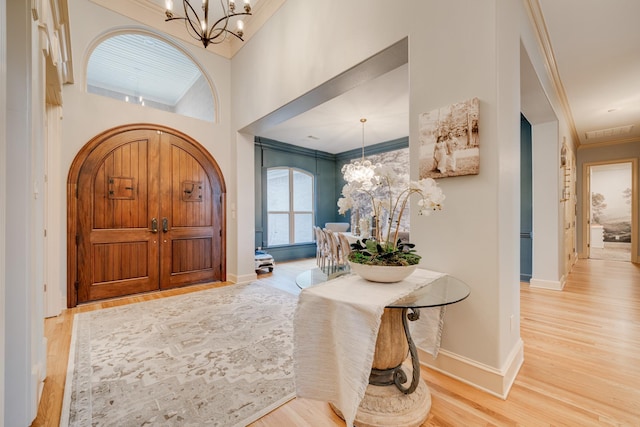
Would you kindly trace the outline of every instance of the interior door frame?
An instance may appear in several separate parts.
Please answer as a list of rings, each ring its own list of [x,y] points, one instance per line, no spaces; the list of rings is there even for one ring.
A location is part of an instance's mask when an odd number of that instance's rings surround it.
[[[639,222],[638,201],[638,158],[627,158],[620,159],[583,163],[582,186],[583,190],[582,199],[582,243],[581,252],[585,258],[590,258],[590,219],[591,205],[590,190],[591,186],[590,171],[591,167],[613,164],[624,163],[631,163],[632,167],[631,187],[632,191],[631,206],[631,262],[635,263],[639,263],[638,252],[638,241],[637,241]]]
[[[136,130],[148,130],[172,134],[184,139],[196,148],[209,163],[213,173],[217,176],[222,196],[221,219],[222,224],[221,237],[221,280],[226,281],[226,186],[224,177],[218,164],[206,148],[189,136],[177,130],[162,125],[143,123],[124,125],[109,129],[97,135],[87,142],[78,152],[69,169],[67,184],[67,307],[71,308],[76,306],[78,302],[78,245],[77,241],[78,225],[78,181],[82,167],[89,155],[105,141],[120,133]]]

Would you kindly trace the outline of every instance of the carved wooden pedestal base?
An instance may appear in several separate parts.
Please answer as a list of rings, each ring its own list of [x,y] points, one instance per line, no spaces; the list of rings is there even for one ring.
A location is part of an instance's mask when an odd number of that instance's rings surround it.
[[[359,406],[354,423],[357,427],[419,427],[428,417],[431,405],[431,398],[429,390],[424,381],[416,376],[417,384],[415,391],[404,393],[394,384],[384,385],[368,384],[364,397]],[[374,370],[384,371],[401,366],[410,381],[412,374],[412,365],[402,365],[409,351],[408,338],[405,334],[403,326],[403,317],[406,313],[401,309],[385,309],[381,322],[376,344],[373,365]],[[332,409],[342,418],[340,411],[332,405]]]

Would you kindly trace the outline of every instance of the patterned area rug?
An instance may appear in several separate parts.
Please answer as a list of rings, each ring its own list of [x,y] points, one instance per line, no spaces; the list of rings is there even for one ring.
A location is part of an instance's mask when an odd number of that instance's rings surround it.
[[[292,324],[297,298],[291,294],[256,283],[245,285],[234,285],[177,296],[79,314],[75,316],[61,421],[60,426],[245,426],[294,397]]]

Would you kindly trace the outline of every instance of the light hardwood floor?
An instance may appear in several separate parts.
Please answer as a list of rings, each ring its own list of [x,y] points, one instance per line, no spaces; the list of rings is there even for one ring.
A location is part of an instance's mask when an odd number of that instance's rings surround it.
[[[627,262],[596,260],[580,260],[573,269],[562,292],[529,288],[527,284],[521,284],[521,335],[524,342],[525,361],[506,400],[497,398],[442,374],[423,368],[422,373],[432,393],[432,408],[425,426],[640,426],[640,267]],[[48,371],[38,415],[32,426],[58,426],[61,409],[73,313],[194,291],[226,284],[204,285],[85,305],[45,321],[45,332],[49,341],[48,356]],[[295,399],[255,422],[252,427],[316,426],[343,426],[344,422],[333,413],[326,403],[303,399]],[[314,259],[300,262],[279,263],[274,272],[260,275],[260,281],[293,293],[298,292],[294,279],[299,272],[314,266]]]

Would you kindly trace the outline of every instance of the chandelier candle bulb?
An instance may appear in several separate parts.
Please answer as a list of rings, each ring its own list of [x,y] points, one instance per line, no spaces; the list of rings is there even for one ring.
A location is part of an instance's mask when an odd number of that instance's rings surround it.
[[[165,2],[167,11],[172,11],[173,7],[173,1],[171,0],[166,0]]]

